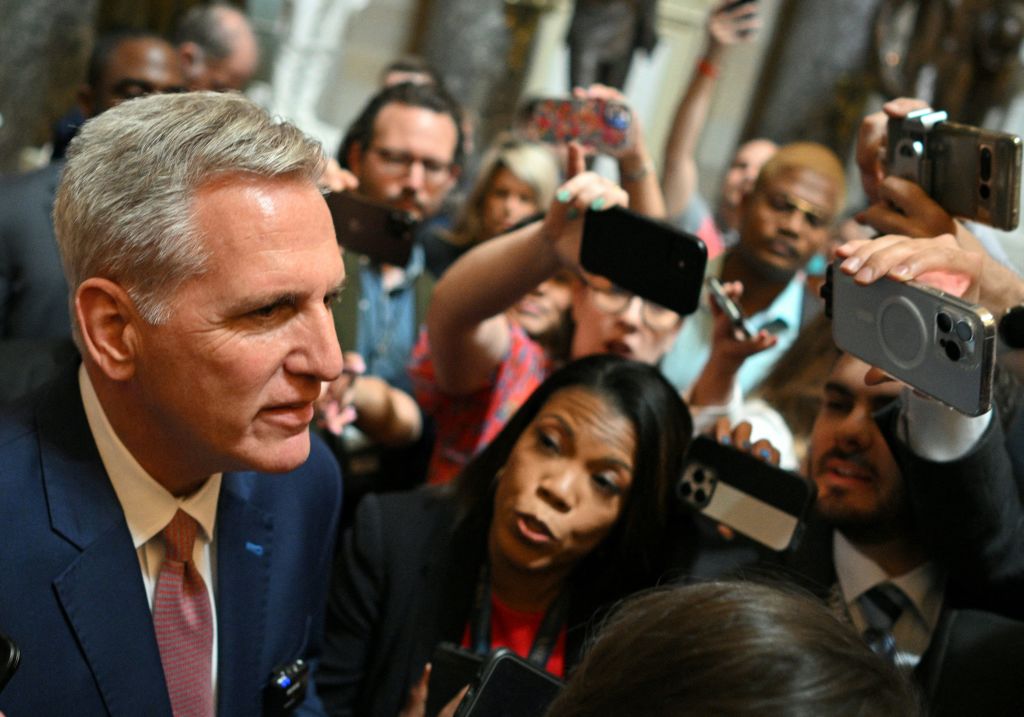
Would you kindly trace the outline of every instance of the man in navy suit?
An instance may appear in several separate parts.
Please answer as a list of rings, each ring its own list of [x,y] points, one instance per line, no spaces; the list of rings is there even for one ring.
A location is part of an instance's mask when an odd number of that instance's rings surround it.
[[[1020,688],[1019,665],[1024,658],[1024,624],[975,609],[986,605],[960,597],[965,594],[964,575],[951,567],[948,553],[924,536],[921,523],[930,521],[918,496],[929,483],[948,486],[970,465],[981,465],[1009,480],[1009,467],[1000,424],[992,413],[972,418],[957,413],[932,400],[915,395],[894,382],[866,386],[867,364],[847,354],[839,356],[825,385],[823,399],[811,435],[808,467],[818,491],[814,517],[798,549],[783,559],[795,576],[862,632],[871,646],[913,673],[934,715],[978,714],[1019,714],[1024,708],[1024,690]],[[946,532],[974,546],[976,562],[985,562],[990,546],[980,547],[973,535],[997,535],[1001,516],[991,511],[967,513],[946,525]]]
[[[0,696],[0,709],[11,715],[246,715],[282,713],[272,677],[279,668],[315,666],[341,490],[336,464],[307,431],[322,382],[337,378],[343,364],[330,310],[345,275],[328,210],[315,184],[324,165],[321,148],[291,125],[276,123],[242,96],[198,94],[151,96],[125,103],[88,122],[72,145],[54,209],[56,234],[69,284],[75,339],[84,360],[79,368],[0,415],[0,630],[21,646],[22,665]],[[299,713],[322,713],[311,678]],[[171,521],[196,533],[180,549]],[[179,618],[195,631],[186,641],[174,626]],[[190,650],[184,671],[172,658],[178,649]],[[199,705],[182,708],[181,695]]]

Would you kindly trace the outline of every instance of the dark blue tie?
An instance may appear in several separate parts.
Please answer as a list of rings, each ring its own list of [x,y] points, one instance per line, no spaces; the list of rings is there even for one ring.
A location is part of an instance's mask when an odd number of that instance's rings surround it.
[[[900,588],[891,583],[882,583],[865,592],[857,599],[868,626],[863,633],[864,640],[873,651],[891,661],[896,662],[897,649],[892,630],[908,603],[908,598]]]

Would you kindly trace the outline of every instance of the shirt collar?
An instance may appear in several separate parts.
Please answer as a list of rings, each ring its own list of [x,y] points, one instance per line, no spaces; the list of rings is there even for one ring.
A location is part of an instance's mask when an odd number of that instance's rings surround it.
[[[115,433],[106,415],[83,364],[78,373],[79,386],[88,423],[102,461],[122,508],[136,550],[162,531],[180,507],[197,521],[207,542],[213,537],[222,473],[213,474],[197,491],[186,497],[176,498],[145,471]]]
[[[900,576],[890,576],[876,563],[861,552],[838,531],[834,531],[833,556],[837,577],[845,603],[849,606],[859,597],[872,588],[885,582],[890,582],[898,586],[910,600],[920,617],[932,631],[937,624],[941,609],[944,581],[941,572],[933,562],[927,562]]]
[[[425,251],[420,243],[416,242],[412,247],[409,260],[405,267],[400,267],[403,272],[402,280],[389,291],[398,291],[407,289],[413,285],[425,268]],[[361,267],[372,268],[376,274],[380,276],[380,265],[363,254],[360,258]]]

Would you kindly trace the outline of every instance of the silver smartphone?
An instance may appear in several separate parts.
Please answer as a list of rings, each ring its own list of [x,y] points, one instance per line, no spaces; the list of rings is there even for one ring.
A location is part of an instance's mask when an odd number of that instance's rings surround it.
[[[813,483],[798,474],[784,470],[731,447],[722,445],[705,436],[698,436],[691,442],[683,473],[676,485],[677,496],[685,504],[717,522],[725,525],[775,551],[781,552],[796,546],[801,535],[806,518],[816,496],[816,489]]]
[[[708,277],[706,283],[710,296],[729,319],[734,329],[742,339],[750,339],[753,333],[747,323],[742,311],[733,299],[727,295],[721,282],[715,277]]]
[[[909,114],[904,118],[890,118],[888,122],[887,173],[912,180],[950,214],[1007,230],[1015,229],[1019,221],[1022,144],[1020,136],[947,121],[945,111],[920,110]]]
[[[882,370],[927,395],[967,415],[976,416],[990,410],[995,358],[996,321],[987,309],[936,289],[914,282],[902,282],[884,278],[868,285],[855,284],[853,277],[838,269],[843,260],[837,259],[830,270],[832,330],[838,348]]]

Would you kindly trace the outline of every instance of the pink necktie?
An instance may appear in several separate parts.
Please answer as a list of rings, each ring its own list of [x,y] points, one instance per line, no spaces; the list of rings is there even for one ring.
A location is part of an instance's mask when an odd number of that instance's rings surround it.
[[[180,508],[162,533],[167,551],[158,576],[153,612],[156,635],[174,717],[212,717],[214,713],[212,689],[212,648],[213,634],[212,613],[206,586],[192,558],[198,523]]]

